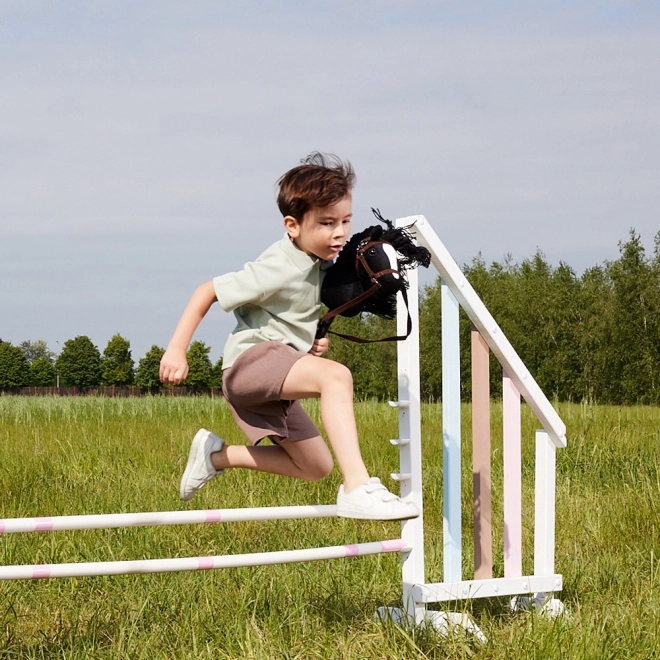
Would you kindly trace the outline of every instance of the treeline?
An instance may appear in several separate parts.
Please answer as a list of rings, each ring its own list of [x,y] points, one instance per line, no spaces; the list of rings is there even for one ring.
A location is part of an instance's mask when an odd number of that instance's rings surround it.
[[[619,243],[620,258],[588,269],[580,277],[565,263],[553,268],[541,252],[519,264],[509,258],[487,265],[479,255],[462,270],[547,396],[565,400],[621,404],[660,403],[660,231],[656,237],[652,256],[646,254],[639,235],[632,229],[627,241]],[[135,368],[128,340],[116,334],[101,354],[88,337],[78,337],[65,343],[61,353],[55,357],[43,341],[25,342],[18,346],[0,342],[0,389],[17,388],[24,385],[45,386],[61,385],[88,388],[100,385],[115,386],[137,385],[144,391],[158,391],[158,366],[164,349],[154,345]],[[353,372],[356,394],[360,398],[392,399],[396,397],[396,342],[358,344],[332,337],[328,356],[347,364]],[[424,400],[440,400],[441,388],[440,280],[421,291],[420,306],[421,383]],[[183,385],[198,392],[221,387],[222,359],[213,365],[209,357],[211,348],[196,340],[189,349],[190,374]],[[395,323],[371,316],[350,319],[338,318],[331,329],[371,339],[395,335]],[[461,361],[463,397],[470,398],[470,321],[461,313]],[[493,358],[491,365],[491,391],[495,397],[501,392],[501,370]]]
[[[80,336],[65,342],[59,355],[52,352],[44,340],[24,341],[18,347],[0,340],[0,390],[16,390],[23,387],[56,387],[75,388],[85,391],[100,387],[126,387],[135,386],[144,392],[160,391],[159,368],[164,349],[154,344],[135,367],[128,340],[116,333],[110,340],[102,354],[88,336]],[[193,341],[188,350],[189,374],[181,386],[194,392],[201,392],[221,388],[222,359],[213,365],[209,356],[211,347],[200,341]]]

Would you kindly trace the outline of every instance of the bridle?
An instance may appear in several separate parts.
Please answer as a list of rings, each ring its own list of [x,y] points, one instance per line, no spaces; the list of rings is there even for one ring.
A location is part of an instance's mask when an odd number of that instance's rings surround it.
[[[407,295],[405,286],[401,286],[397,289],[401,291],[408,313],[407,332],[405,336],[394,336],[377,339],[367,339],[330,331],[329,328],[334,317],[363,302],[383,287],[380,279],[389,274],[395,274],[402,278],[402,274],[400,270],[393,268],[386,268],[376,272],[371,268],[365,255],[372,248],[379,245],[390,245],[389,241],[379,240],[372,240],[371,235],[363,239],[358,245],[355,258],[356,270],[359,274],[359,265],[363,268],[372,286],[359,295],[327,313],[320,319],[316,335],[316,339],[324,337],[328,333],[359,343],[372,343],[388,341],[397,341],[406,339],[412,331],[412,320],[409,312]]]
[[[380,245],[391,245],[388,241],[382,240],[373,240],[369,236],[359,244],[356,254],[356,262],[362,265],[363,268],[369,277],[372,283],[381,285],[380,282],[380,278],[388,274],[396,274],[400,276],[400,272],[399,269],[391,268],[386,268],[374,273],[369,264],[365,256],[368,251],[375,246]]]

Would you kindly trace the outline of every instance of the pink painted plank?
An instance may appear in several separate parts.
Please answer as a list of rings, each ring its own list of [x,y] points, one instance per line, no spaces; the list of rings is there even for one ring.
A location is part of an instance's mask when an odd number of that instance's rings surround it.
[[[522,575],[522,507],[521,502],[522,494],[521,471],[521,395],[513,382],[504,371],[503,376],[503,424],[504,446],[503,450],[504,488],[504,577],[518,577]]]
[[[492,579],[492,519],[491,496],[491,469],[490,456],[491,452],[490,419],[489,358],[489,349],[478,330],[473,326],[471,333],[472,387],[472,431],[473,453],[473,508],[474,530],[474,555],[475,579]]]

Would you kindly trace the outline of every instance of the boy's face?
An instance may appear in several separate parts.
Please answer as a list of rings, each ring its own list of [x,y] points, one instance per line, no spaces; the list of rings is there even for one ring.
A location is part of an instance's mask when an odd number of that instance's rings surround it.
[[[300,223],[291,216],[285,216],[284,224],[289,236],[298,247],[309,255],[325,260],[333,260],[349,238],[352,214],[352,197],[348,195],[335,204],[327,207],[316,207],[307,212]]]

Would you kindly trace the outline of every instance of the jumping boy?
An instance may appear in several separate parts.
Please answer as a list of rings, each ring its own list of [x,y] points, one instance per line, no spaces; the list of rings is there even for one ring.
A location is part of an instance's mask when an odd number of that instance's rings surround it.
[[[350,234],[354,173],[350,164],[316,152],[280,177],[277,201],[287,233],[240,272],[227,273],[199,286],[186,306],[160,364],[160,378],[165,383],[179,384],[188,374],[186,351],[198,326],[216,300],[226,312],[234,312],[238,323],[225,344],[223,358],[223,393],[236,422],[247,437],[251,446],[226,445],[221,438],[202,428],[194,437],[180,487],[181,499],[189,501],[202,486],[228,468],[245,468],[312,481],[326,477],[334,467],[332,455],[316,426],[303,409],[299,399],[320,397],[321,418],[344,481],[337,496],[337,514],[342,517],[387,520],[406,519],[420,515],[415,505],[389,492],[377,477],[370,477],[361,455],[354,414],[352,374],[346,366],[323,357],[329,346],[328,339],[314,339],[321,308],[320,293],[324,272],[346,242]],[[259,444],[268,437],[274,445]]]

